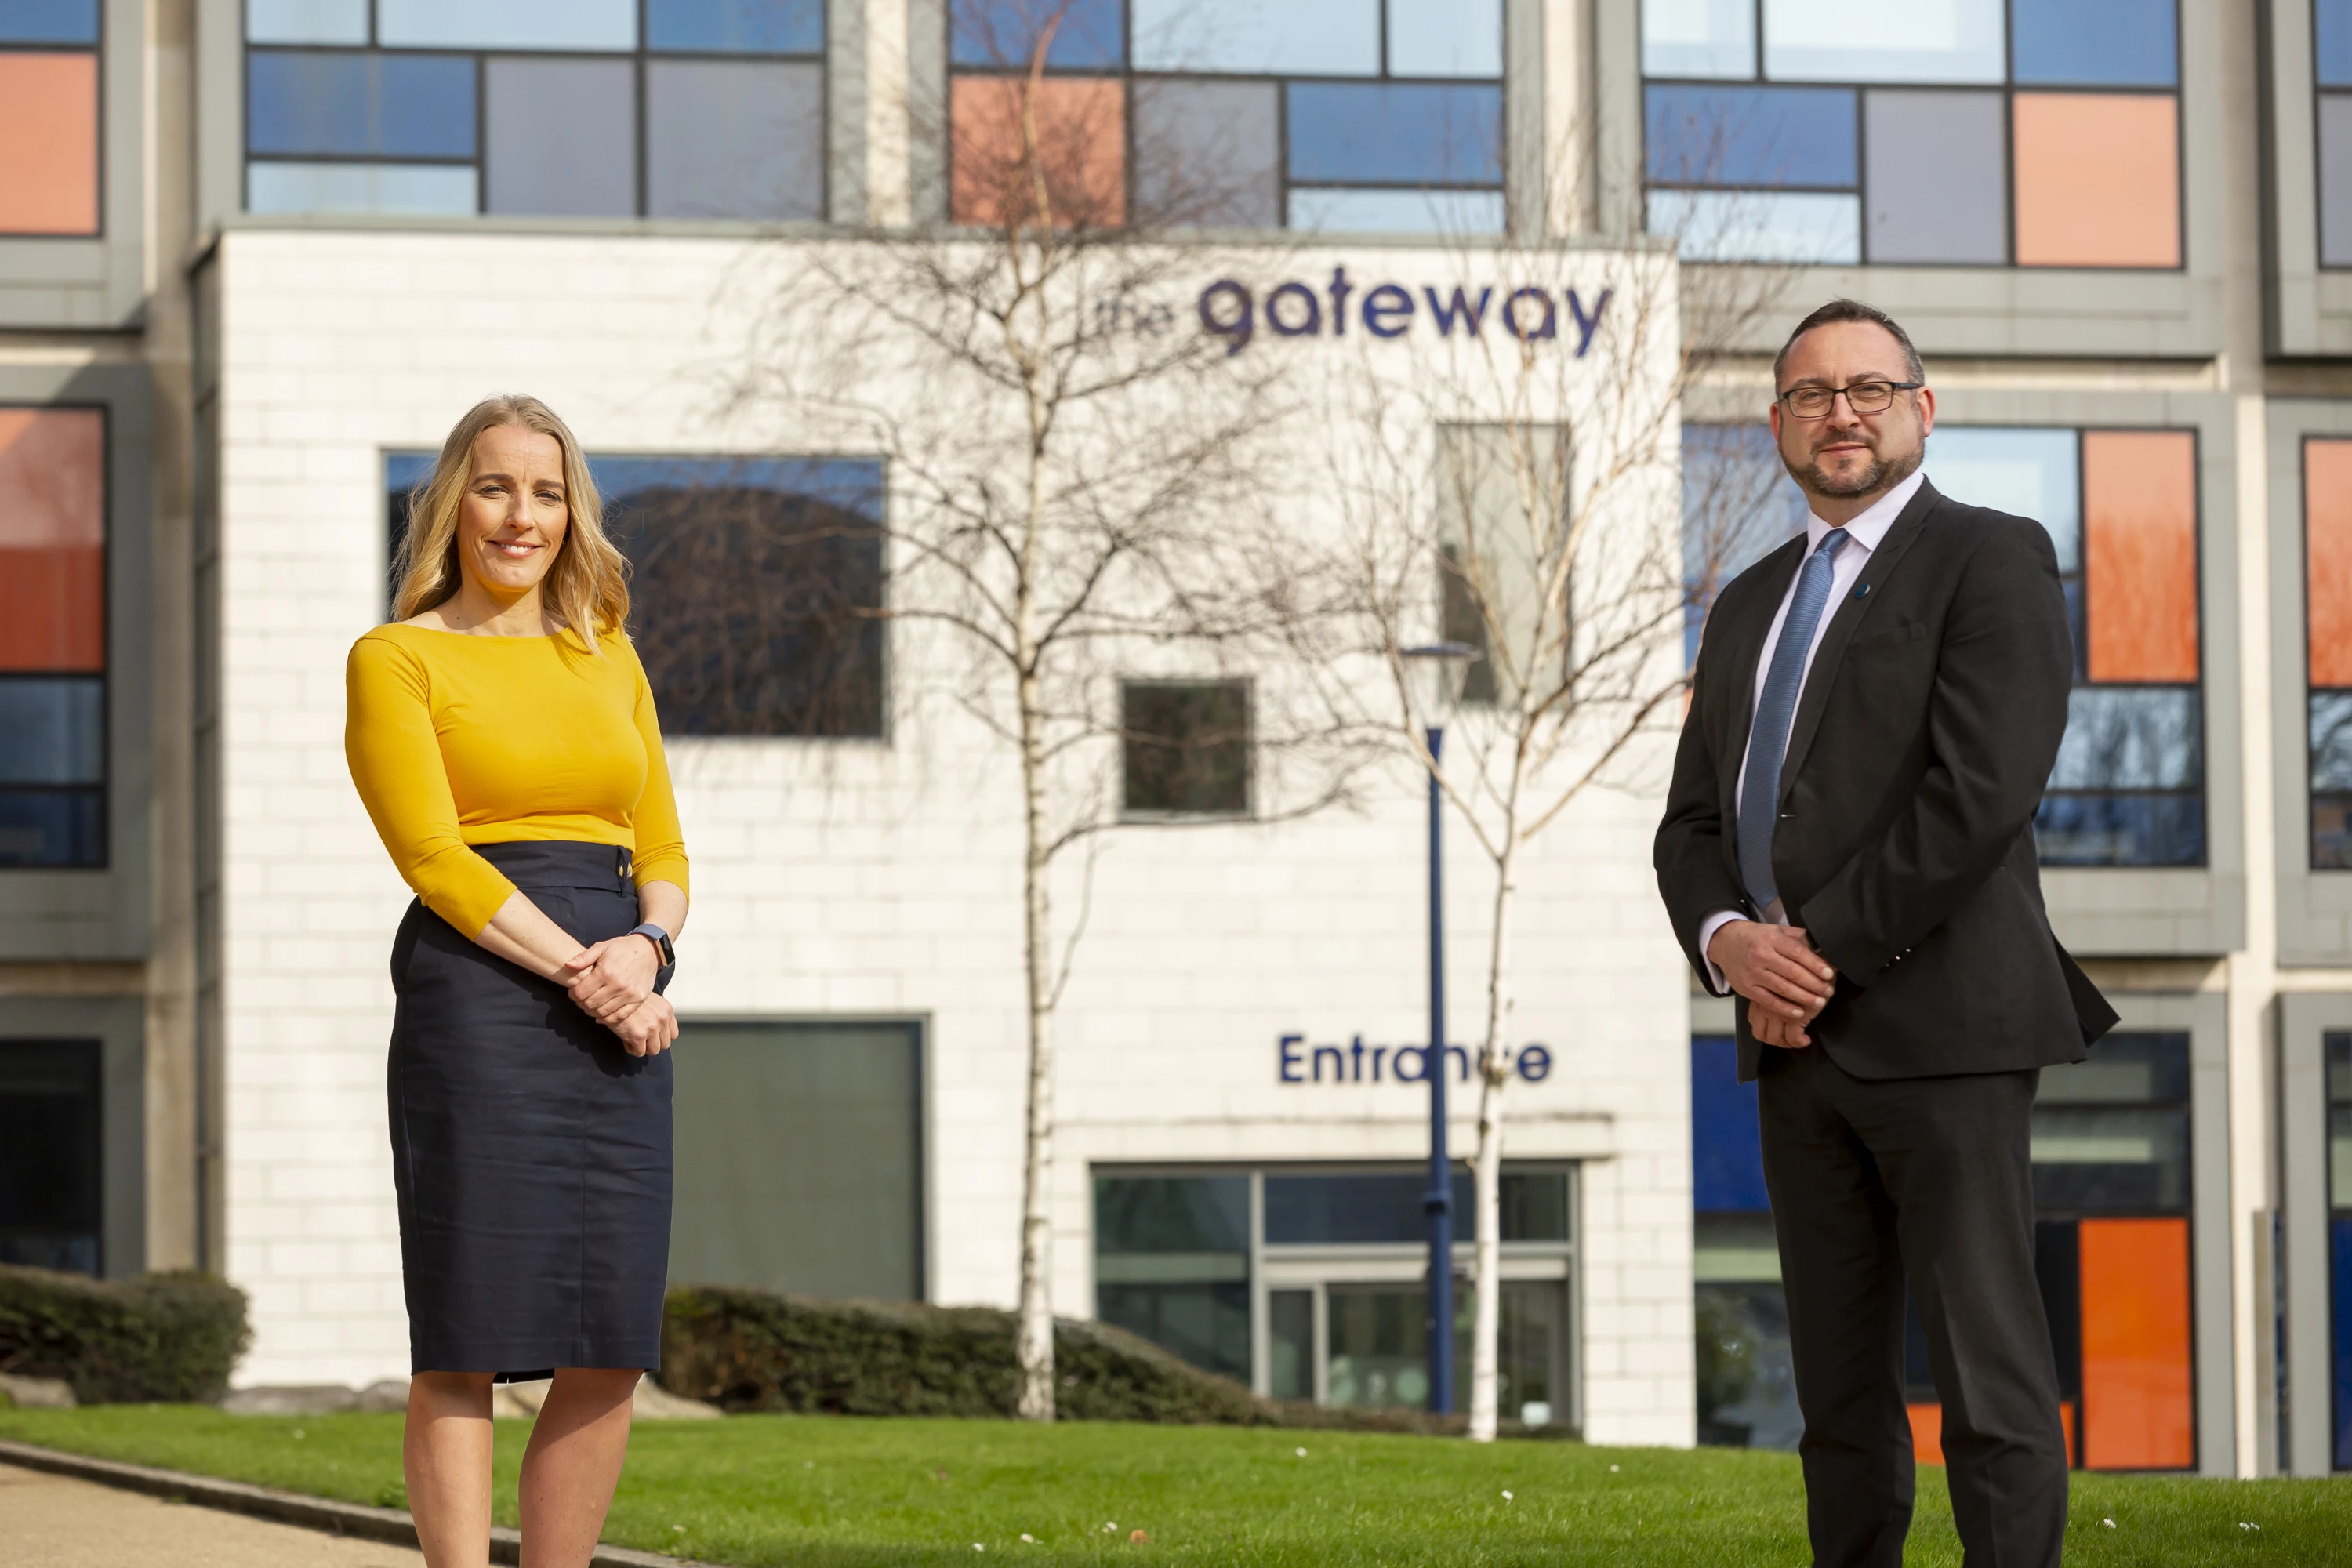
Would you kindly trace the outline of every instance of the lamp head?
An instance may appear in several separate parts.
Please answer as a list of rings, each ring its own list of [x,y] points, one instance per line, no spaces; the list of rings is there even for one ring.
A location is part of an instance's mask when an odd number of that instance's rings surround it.
[[[1469,667],[1482,657],[1475,646],[1455,641],[1439,641],[1403,649],[1400,655],[1406,662],[1408,689],[1415,709],[1415,718],[1426,728],[1443,728],[1458,706],[1468,678]]]

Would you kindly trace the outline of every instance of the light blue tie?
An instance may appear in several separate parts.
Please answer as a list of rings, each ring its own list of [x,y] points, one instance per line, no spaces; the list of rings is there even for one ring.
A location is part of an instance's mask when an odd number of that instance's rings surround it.
[[[1738,861],[1743,881],[1759,912],[1767,909],[1779,898],[1770,858],[1780,779],[1793,714],[1802,685],[1808,652],[1830,592],[1836,554],[1851,537],[1843,528],[1828,531],[1820,545],[1802,564],[1794,595],[1776,644],[1755,713],[1741,787],[1738,830]]]

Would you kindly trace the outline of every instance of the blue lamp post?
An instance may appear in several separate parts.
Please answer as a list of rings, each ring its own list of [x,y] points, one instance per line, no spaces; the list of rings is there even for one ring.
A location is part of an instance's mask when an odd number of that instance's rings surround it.
[[[1423,1200],[1429,1226],[1428,1300],[1428,1409],[1442,1414],[1454,1405],[1452,1180],[1448,1152],[1442,859],[1443,795],[1439,772],[1445,723],[1460,699],[1470,663],[1479,657],[1476,647],[1458,642],[1438,642],[1402,650],[1428,754],[1429,1043],[1423,1064],[1430,1105],[1429,1185]]]

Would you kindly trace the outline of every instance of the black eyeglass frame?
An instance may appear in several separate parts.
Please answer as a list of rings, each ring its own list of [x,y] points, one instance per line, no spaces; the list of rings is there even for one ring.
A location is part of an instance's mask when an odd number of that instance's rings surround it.
[[[1892,382],[1872,379],[1834,387],[1802,386],[1777,395],[1776,399],[1791,417],[1809,420],[1826,418],[1832,410],[1839,395],[1846,396],[1849,406],[1856,415],[1883,413],[1894,406],[1895,394],[1922,389],[1927,384],[1923,381]],[[1865,409],[1855,405],[1853,395],[1857,388],[1883,386],[1888,389],[1887,402],[1882,406]],[[1818,414],[1800,413],[1790,400],[1802,393],[1827,393],[1829,399]]]

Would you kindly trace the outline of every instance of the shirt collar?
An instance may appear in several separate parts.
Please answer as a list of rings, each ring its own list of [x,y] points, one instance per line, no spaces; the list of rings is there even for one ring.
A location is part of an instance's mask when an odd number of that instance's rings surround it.
[[[1852,542],[1866,552],[1874,552],[1892,525],[1926,480],[1924,468],[1916,469],[1862,513],[1843,526]],[[1808,554],[1818,549],[1832,526],[1817,516],[1809,515],[1807,523]]]

